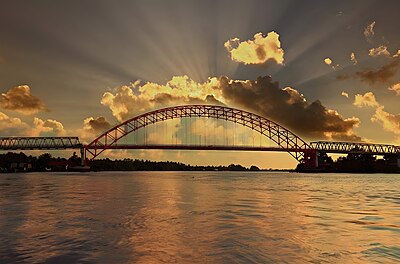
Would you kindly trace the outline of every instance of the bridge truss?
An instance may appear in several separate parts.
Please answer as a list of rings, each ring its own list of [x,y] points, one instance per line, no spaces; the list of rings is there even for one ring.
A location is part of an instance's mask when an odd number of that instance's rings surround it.
[[[289,152],[297,161],[302,162],[307,155],[305,154],[313,151],[307,143],[299,137],[284,127],[264,117],[245,111],[224,106],[206,105],[185,105],[160,109],[143,114],[132,118],[116,126],[105,132],[85,147],[85,153],[91,155],[90,159],[93,159],[102,153],[105,149],[115,149],[128,148],[132,149],[139,148],[150,148],[143,145],[139,147],[132,145],[120,145],[118,142],[127,135],[152,124],[168,120],[188,117],[207,118],[219,119],[235,123],[251,129],[265,136],[277,145],[277,149]],[[216,146],[203,146],[202,149],[216,149]],[[195,146],[191,146],[187,149],[200,149]],[[163,146],[155,146],[151,148],[161,149]],[[174,149],[182,149],[182,146],[175,146]],[[237,151],[238,147],[229,147]]]
[[[310,144],[312,148],[319,151],[323,151],[327,153],[339,153],[343,154],[354,153],[375,155],[398,154],[400,154],[400,146],[391,145],[383,144],[361,143],[349,142],[340,142],[320,141],[315,142],[311,142]]]
[[[46,150],[69,149],[82,149],[84,144],[81,144],[78,137],[0,137],[0,150]]]

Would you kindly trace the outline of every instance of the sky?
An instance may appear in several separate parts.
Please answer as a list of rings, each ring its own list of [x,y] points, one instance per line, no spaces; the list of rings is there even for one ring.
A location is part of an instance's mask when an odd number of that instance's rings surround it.
[[[307,141],[318,140],[351,141],[400,144],[400,40],[398,16],[400,1],[228,1],[160,0],[132,1],[79,0],[61,1],[39,0],[34,1],[0,0],[0,136],[79,136],[82,141],[87,143],[112,126],[141,113],[165,106],[199,103],[217,103],[250,111],[266,117],[286,127]],[[172,160],[196,164],[221,164],[240,163],[248,166],[254,164],[264,168],[288,168],[296,166],[296,161],[288,153],[155,151],[110,151],[103,155],[113,158],[141,158],[157,160]]]

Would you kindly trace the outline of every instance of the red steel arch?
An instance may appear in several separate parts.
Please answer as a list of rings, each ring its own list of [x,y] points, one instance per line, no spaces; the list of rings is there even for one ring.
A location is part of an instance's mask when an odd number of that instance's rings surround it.
[[[266,118],[256,114],[242,110],[237,109],[224,106],[208,105],[183,105],[160,109],[145,113],[132,118],[110,129],[95,139],[89,144],[85,146],[85,159],[87,154],[93,156],[89,159],[94,159],[106,149],[114,149],[118,148],[118,141],[125,136],[139,129],[155,123],[167,120],[186,117],[203,117],[226,120],[232,122],[245,126],[260,133],[276,143],[278,147],[287,150],[297,161],[302,162],[307,152],[313,150],[306,142],[286,128]]]

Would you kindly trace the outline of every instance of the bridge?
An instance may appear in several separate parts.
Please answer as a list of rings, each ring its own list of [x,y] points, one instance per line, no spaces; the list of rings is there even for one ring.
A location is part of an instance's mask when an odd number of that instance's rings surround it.
[[[82,161],[93,160],[106,150],[113,149],[157,149],[180,150],[222,150],[245,151],[282,151],[287,152],[299,162],[309,167],[318,167],[317,152],[349,154],[356,153],[375,155],[400,154],[400,146],[390,145],[353,142],[340,142],[320,141],[308,143],[286,128],[267,118],[247,111],[224,106],[208,105],[184,105],[159,109],[136,116],[123,122],[104,132],[87,145],[83,145],[77,137],[8,137],[0,138],[0,150],[19,150],[46,149],[50,150],[59,149],[77,149],[81,150]],[[233,135],[233,144],[211,144],[205,140],[199,143],[181,144],[154,144],[147,140],[147,128],[168,120],[178,120],[189,119],[189,126],[193,123],[192,118],[196,119],[200,118],[211,119],[246,127],[256,134],[269,140],[275,146],[263,146],[247,145],[235,145],[235,135]],[[126,142],[129,135],[140,136],[144,138],[143,142]],[[160,136],[169,131],[168,127],[156,132]],[[204,126],[199,129],[206,130]]]

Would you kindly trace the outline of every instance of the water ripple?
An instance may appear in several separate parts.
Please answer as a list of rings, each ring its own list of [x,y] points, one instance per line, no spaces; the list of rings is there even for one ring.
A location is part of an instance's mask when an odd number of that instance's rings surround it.
[[[0,175],[0,263],[278,263],[377,263],[396,262],[400,261],[399,234],[400,230],[399,195],[396,186],[400,186],[400,177],[396,175],[363,175],[263,173],[221,172],[114,172],[110,173],[72,174],[18,174]]]

